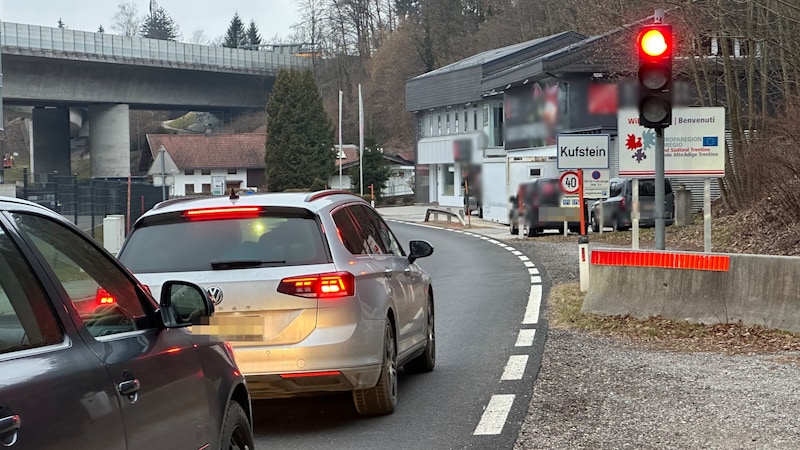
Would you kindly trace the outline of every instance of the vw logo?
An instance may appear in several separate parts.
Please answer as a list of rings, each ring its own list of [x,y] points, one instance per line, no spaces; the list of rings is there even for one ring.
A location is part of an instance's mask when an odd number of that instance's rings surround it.
[[[218,305],[222,302],[223,298],[223,294],[222,289],[216,286],[212,286],[207,289],[207,292],[210,298],[214,305]]]

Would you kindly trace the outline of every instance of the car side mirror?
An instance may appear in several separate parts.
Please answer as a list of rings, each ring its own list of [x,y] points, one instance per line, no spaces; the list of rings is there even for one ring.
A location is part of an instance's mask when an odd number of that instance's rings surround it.
[[[201,323],[202,319],[210,317],[214,312],[214,305],[205,290],[196,284],[190,282],[173,280],[165,282],[162,286],[160,301],[160,312],[165,326],[169,328],[179,328]]]
[[[433,253],[434,249],[432,245],[426,241],[422,240],[412,240],[409,245],[410,253],[408,257],[409,263],[413,263],[417,259],[429,256]]]

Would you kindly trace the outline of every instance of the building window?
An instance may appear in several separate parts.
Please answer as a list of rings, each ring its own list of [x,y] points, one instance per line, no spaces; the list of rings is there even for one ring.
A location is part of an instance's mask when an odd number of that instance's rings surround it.
[[[477,105],[474,105],[473,108],[473,130],[477,130],[478,128],[478,120]]]
[[[459,133],[461,131],[459,125],[459,114],[460,113],[456,112],[454,114],[455,121],[454,126],[455,133]]]
[[[191,184],[185,184],[184,191],[185,189],[185,195],[190,195],[195,193],[195,186],[192,182]]]
[[[450,114],[449,111],[446,115],[446,134],[450,135]]]
[[[463,131],[466,132],[468,131],[468,112],[465,108],[465,110],[463,114]]]
[[[484,103],[484,115],[483,119],[484,131],[488,138],[488,143],[490,147],[503,147],[503,105],[502,101],[493,101],[491,102]]]
[[[201,171],[201,175],[211,175],[211,170],[209,169],[202,169]]]
[[[194,170],[192,169],[187,169],[184,171],[184,175],[191,176],[195,175],[194,174]]]
[[[202,193],[205,194],[210,195],[211,193],[211,184],[209,183],[203,183],[202,186]]]
[[[238,170],[236,169],[228,169],[227,172],[228,174],[232,174],[233,175],[237,174]]]
[[[439,135],[439,137],[442,133],[442,123],[441,114],[439,114],[438,116],[437,114],[438,130],[437,135]]]
[[[429,128],[429,132],[428,136],[432,136],[434,135],[433,120],[433,116],[431,115],[428,116]]]
[[[455,174],[454,165],[447,165],[444,167],[445,175],[444,186],[444,190],[443,194],[447,196],[453,196],[455,192]]]

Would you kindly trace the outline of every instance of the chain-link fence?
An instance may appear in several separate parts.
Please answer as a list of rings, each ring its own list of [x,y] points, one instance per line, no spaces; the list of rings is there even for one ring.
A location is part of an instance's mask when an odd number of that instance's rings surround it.
[[[147,178],[135,177],[129,179],[80,179],[71,175],[47,174],[29,174],[25,169],[22,185],[17,187],[17,197],[37,203],[64,215],[79,227],[95,237],[98,229],[102,226],[103,218],[109,215],[125,215],[126,228],[145,212],[162,200],[162,191],[148,182]]]

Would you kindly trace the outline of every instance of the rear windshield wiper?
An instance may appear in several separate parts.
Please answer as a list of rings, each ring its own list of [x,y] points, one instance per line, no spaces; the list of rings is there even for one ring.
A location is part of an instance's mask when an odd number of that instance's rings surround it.
[[[273,260],[243,259],[241,260],[217,260],[211,261],[211,265],[212,269],[217,270],[233,269],[258,267],[264,265],[281,264],[285,264],[286,260]]]

